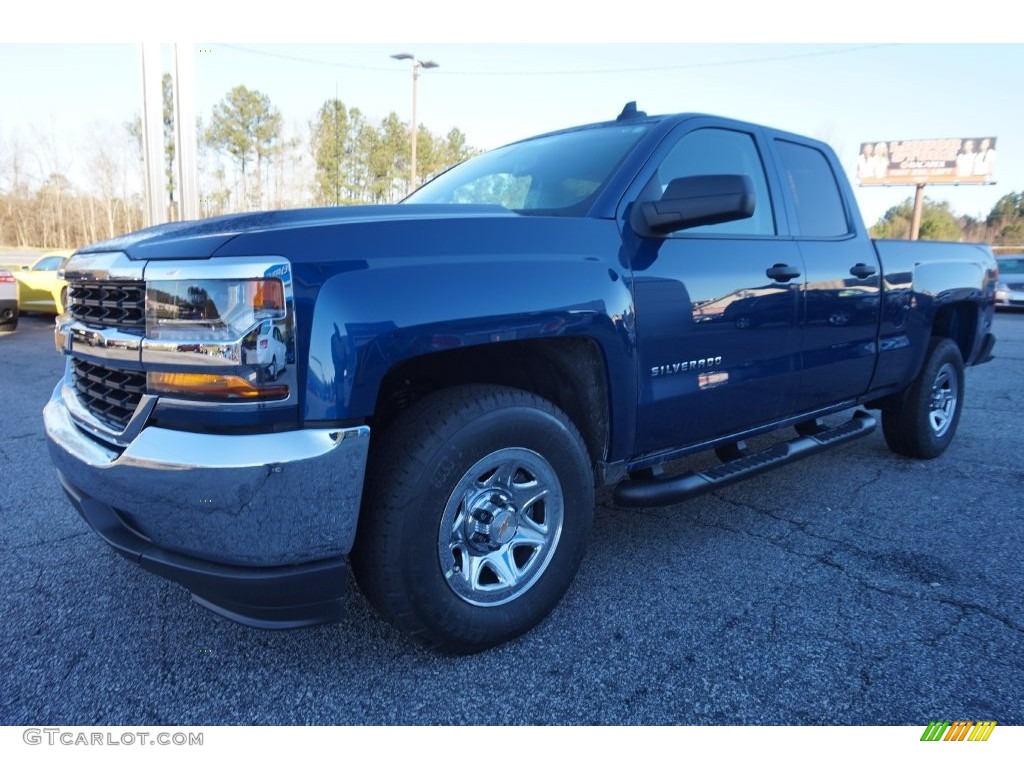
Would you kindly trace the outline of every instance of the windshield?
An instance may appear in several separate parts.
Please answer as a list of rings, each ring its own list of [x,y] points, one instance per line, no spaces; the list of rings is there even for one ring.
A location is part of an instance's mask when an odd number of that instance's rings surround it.
[[[556,215],[578,215],[585,211],[630,150],[649,129],[650,123],[625,125],[609,125],[570,131],[523,141],[475,157],[441,175],[405,199],[405,203],[430,204],[496,204],[517,212]]]
[[[1001,258],[997,261],[999,270],[1001,275],[1013,274],[1015,275],[1024,274],[1024,257],[1019,258]]]
[[[50,271],[57,270],[60,266],[65,257],[61,256],[50,256],[39,260],[32,268],[34,271]]]

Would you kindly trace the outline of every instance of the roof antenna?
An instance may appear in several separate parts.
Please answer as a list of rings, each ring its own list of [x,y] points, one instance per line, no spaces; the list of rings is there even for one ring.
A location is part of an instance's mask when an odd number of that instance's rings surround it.
[[[642,118],[647,116],[646,112],[638,111],[636,107],[636,101],[632,101],[627,103],[626,103],[621,112],[616,119],[617,121],[621,121],[638,118]]]

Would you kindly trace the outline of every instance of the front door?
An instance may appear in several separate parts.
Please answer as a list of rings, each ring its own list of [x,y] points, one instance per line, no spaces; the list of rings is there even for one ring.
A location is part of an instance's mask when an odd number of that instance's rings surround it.
[[[754,216],[743,220],[692,228],[661,238],[638,238],[626,224],[625,244],[631,260],[640,372],[637,454],[648,454],[721,436],[787,416],[793,410],[800,377],[800,313],[804,271],[799,250],[792,238],[780,237],[756,134],[691,120],[666,140],[670,147],[640,194],[640,199],[657,199],[672,178],[713,174],[744,174],[752,179],[756,197]]]

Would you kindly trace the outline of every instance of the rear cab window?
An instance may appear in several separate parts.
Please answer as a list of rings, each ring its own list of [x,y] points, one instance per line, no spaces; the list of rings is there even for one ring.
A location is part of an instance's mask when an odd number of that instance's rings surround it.
[[[788,185],[796,217],[795,234],[802,237],[819,238],[841,237],[850,233],[851,229],[843,198],[828,158],[817,148],[781,139],[775,139],[775,145],[783,164],[782,170],[784,183]]]

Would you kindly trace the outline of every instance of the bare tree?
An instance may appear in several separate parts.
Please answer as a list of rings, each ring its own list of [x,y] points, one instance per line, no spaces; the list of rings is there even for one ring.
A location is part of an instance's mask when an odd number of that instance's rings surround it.
[[[88,152],[83,154],[89,158],[88,171],[89,180],[98,196],[105,215],[105,237],[113,237],[117,234],[118,204],[119,189],[126,180],[124,157],[126,143],[118,138],[119,132],[104,124],[95,124],[89,132]]]

